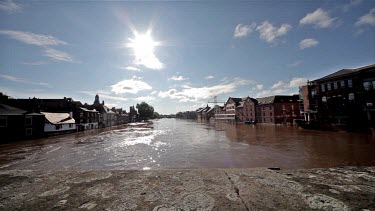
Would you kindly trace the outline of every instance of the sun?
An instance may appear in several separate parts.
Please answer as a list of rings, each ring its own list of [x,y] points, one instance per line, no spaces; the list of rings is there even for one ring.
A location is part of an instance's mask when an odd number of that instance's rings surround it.
[[[134,33],[134,38],[129,38],[130,42],[126,44],[126,46],[133,49],[135,58],[135,63],[138,65],[142,64],[148,68],[155,69],[160,69],[164,66],[163,65],[155,55],[154,50],[155,52],[155,47],[160,45],[160,43],[154,41],[151,35],[151,34],[150,30],[143,34],[141,34],[134,30],[133,35]]]

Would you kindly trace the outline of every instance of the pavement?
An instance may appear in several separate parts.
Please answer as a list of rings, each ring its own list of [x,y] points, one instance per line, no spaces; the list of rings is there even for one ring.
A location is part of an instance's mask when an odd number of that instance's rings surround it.
[[[223,169],[159,170],[137,171],[53,171],[4,170],[0,171],[0,210],[150,210],[157,211],[190,210],[204,211],[213,210],[361,210],[375,210],[375,167],[342,167],[339,168],[284,170],[263,168],[243,169]]]

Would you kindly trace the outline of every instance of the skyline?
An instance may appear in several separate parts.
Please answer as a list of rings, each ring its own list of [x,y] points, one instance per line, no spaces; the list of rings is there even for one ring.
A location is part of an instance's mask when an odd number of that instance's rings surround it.
[[[158,113],[168,114],[189,110],[193,110],[204,105],[215,96],[224,101],[228,96],[237,97],[245,96],[256,97],[264,97],[276,94],[297,94],[299,85],[303,84],[308,80],[312,80],[342,69],[358,67],[375,63],[375,2],[356,0],[337,2],[325,1],[295,2],[209,2],[34,2],[0,1],[0,43],[2,47],[0,63],[0,90],[15,98],[56,98],[71,97],[82,102],[92,103],[97,92],[109,107],[115,106],[125,108],[144,101],[153,106]]]

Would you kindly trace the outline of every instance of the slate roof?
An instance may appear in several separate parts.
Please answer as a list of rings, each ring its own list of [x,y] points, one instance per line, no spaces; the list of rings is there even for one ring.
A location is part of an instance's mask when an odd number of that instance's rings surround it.
[[[359,72],[363,71],[367,71],[375,68],[375,64],[370,65],[357,68],[351,69],[343,69],[328,75],[318,79],[314,80],[313,82],[324,80],[332,79],[334,78],[343,76]]]
[[[82,110],[88,112],[92,112],[96,113],[99,112],[94,109],[91,110],[83,107],[78,107]]]
[[[45,115],[45,117],[50,123],[55,124],[74,124],[75,122],[75,120],[74,119],[70,117],[69,113],[57,113],[41,112],[41,113]]]
[[[262,98],[258,98],[256,99],[260,105],[263,104],[277,103],[282,102],[294,102],[298,101],[298,95],[292,95],[294,96],[286,95],[274,95],[276,96],[271,96]]]
[[[0,115],[22,115],[26,113],[26,111],[21,109],[19,109],[15,107],[9,106],[4,104],[0,104]]]

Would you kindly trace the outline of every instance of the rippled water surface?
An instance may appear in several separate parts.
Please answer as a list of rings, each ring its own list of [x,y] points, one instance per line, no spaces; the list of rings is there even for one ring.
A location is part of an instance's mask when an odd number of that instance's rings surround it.
[[[174,119],[160,119],[150,125],[140,124],[135,124],[102,130],[97,130],[7,144],[0,145],[0,169],[60,170],[112,170],[137,169],[194,168],[203,168],[262,167],[300,168],[344,166],[348,165],[375,165],[375,136],[371,135],[303,130],[296,127],[261,125],[238,125],[218,124],[214,125],[200,124],[190,121]]]

